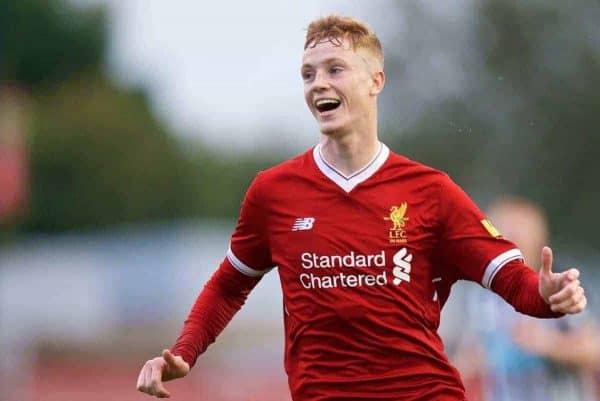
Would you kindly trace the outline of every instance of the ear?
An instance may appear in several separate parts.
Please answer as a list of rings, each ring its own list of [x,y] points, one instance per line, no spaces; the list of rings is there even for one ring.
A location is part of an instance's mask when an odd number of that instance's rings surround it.
[[[377,96],[383,89],[385,82],[385,75],[383,71],[378,71],[373,73],[372,72],[371,81],[371,86],[370,95],[375,96]]]

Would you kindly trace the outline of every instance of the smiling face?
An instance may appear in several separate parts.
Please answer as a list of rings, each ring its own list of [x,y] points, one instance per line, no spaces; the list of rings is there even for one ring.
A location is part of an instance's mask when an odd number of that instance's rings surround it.
[[[383,72],[378,68],[379,64],[368,50],[359,48],[355,51],[348,39],[337,40],[333,39],[322,40],[306,48],[304,52],[301,73],[304,84],[304,94],[306,103],[317,121],[323,134],[330,136],[363,129],[377,119],[376,99],[383,86],[384,79]]]

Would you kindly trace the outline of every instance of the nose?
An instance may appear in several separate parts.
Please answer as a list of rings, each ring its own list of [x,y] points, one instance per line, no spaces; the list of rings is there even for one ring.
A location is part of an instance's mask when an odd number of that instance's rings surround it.
[[[328,88],[329,84],[325,73],[321,71],[316,71],[314,79],[312,83],[312,89],[315,90],[320,90]]]

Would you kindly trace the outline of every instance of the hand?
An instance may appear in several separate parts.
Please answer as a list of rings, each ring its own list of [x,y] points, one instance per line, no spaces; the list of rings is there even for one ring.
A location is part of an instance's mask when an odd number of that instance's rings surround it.
[[[581,287],[579,279],[580,271],[573,268],[561,273],[552,273],[552,264],[553,258],[551,249],[545,246],[542,250],[542,265],[539,275],[539,292],[542,297],[550,306],[552,311],[560,313],[571,314],[579,313],[584,310],[587,303],[583,287]]]
[[[174,356],[170,351],[166,349],[162,351],[162,355],[146,362],[139,374],[137,382],[137,389],[141,392],[156,396],[158,398],[169,398],[170,394],[163,385],[163,381],[167,381],[186,376],[190,369],[189,364],[183,360],[182,356]]]

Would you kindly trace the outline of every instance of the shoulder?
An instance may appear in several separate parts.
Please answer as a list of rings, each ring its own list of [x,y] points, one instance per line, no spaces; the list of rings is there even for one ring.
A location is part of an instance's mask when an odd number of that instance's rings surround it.
[[[264,184],[271,185],[279,181],[289,179],[296,176],[306,175],[311,170],[312,164],[312,149],[310,149],[301,154],[300,154],[282,162],[264,170],[259,171],[257,175],[257,180]]]
[[[269,168],[259,172],[259,175],[266,180],[275,180],[283,176],[287,176],[301,173],[311,166],[312,156],[312,148],[302,153]]]
[[[413,160],[405,156],[390,151],[389,157],[383,172],[386,176],[399,178],[404,180],[408,180],[421,186],[437,188],[452,184],[453,182],[446,172]]]
[[[385,170],[386,178],[399,184],[412,193],[425,200],[432,206],[431,213],[441,218],[459,209],[473,209],[473,203],[467,193],[457,184],[452,179],[446,172],[429,166],[419,162],[412,160],[407,157],[390,152],[388,163]]]
[[[303,153],[284,161],[269,168],[259,171],[251,185],[251,189],[255,192],[261,192],[269,194],[278,188],[288,188],[295,182],[304,178],[314,175],[314,169],[312,157],[312,148]]]

